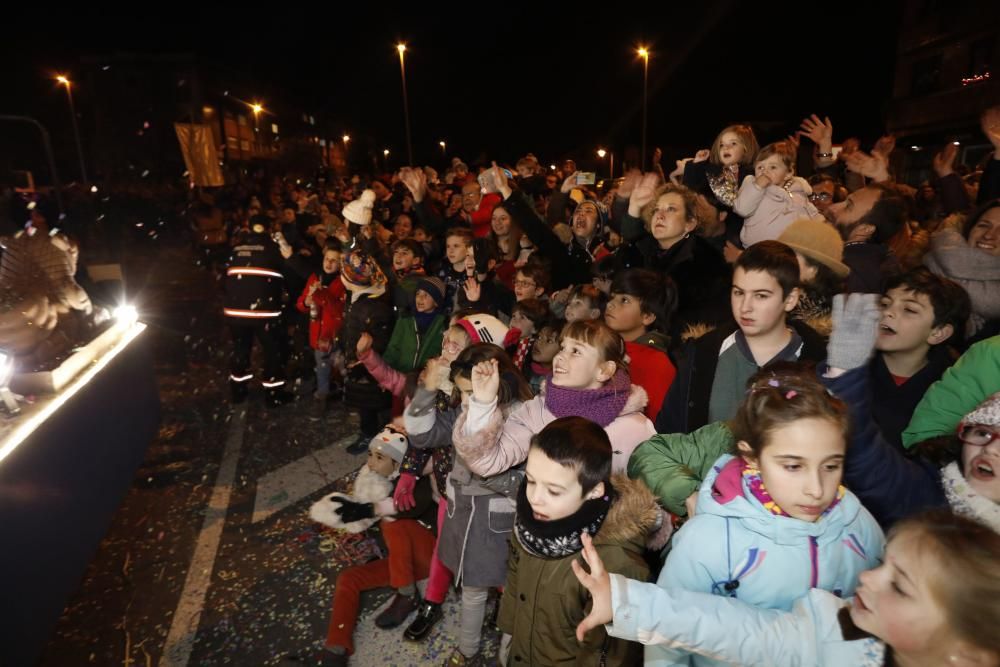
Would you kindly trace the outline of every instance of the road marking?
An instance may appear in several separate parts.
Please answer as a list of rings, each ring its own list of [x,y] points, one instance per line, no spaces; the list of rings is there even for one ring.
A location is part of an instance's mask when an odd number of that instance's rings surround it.
[[[258,478],[257,483],[252,523],[256,523],[316,492],[357,469],[365,462],[365,456],[347,454],[344,447],[358,437],[355,433]]]
[[[181,596],[177,606],[159,665],[161,667],[186,667],[191,655],[225,522],[246,425],[246,408],[234,413],[230,422],[224,451],[214,488],[212,492]]]

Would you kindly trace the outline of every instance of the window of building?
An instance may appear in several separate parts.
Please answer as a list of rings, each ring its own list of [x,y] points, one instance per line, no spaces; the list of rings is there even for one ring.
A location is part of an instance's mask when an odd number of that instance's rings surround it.
[[[914,96],[925,95],[939,91],[941,87],[940,79],[942,58],[940,53],[923,59],[913,63],[911,77],[910,94]]]

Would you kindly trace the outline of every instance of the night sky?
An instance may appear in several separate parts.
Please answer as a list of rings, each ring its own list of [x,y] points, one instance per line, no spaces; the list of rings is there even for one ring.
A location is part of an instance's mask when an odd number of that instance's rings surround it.
[[[59,17],[15,16],[9,24],[22,26],[25,32],[10,31],[0,50],[5,86],[0,112],[33,115],[50,128],[60,163],[72,162],[72,138],[64,93],[49,78],[53,72],[78,70],[81,56],[119,52],[192,53],[217,72],[233,72],[233,94],[262,100],[272,109],[312,111],[329,122],[329,135],[369,136],[401,158],[405,149],[397,39],[408,43],[406,63],[416,161],[441,163],[440,140],[448,141],[448,152],[472,161],[481,155],[511,163],[530,150],[546,164],[569,154],[589,160],[598,146],[621,151],[640,142],[642,63],[633,50],[639,43],[649,44],[649,144],[663,146],[667,162],[708,145],[723,125],[738,121],[753,123],[763,143],[783,137],[810,111],[832,116],[836,142],[852,133],[872,141],[882,130],[884,109],[891,91],[899,9],[897,3],[827,3],[828,16],[803,15],[803,4],[719,2],[658,3],[651,9],[584,11],[535,7],[542,3],[446,3],[447,12],[400,12],[385,4],[364,12],[357,10],[291,11],[285,8],[244,10],[166,9],[157,18],[93,20],[96,11]],[[0,128],[0,154],[7,153],[7,167],[34,160],[8,126]],[[77,106],[83,128],[88,114],[85,90]]]

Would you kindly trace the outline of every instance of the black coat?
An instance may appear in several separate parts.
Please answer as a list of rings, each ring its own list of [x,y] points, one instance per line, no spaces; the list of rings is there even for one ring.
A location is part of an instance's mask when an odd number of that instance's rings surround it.
[[[897,386],[890,373],[881,354],[877,354],[870,364],[870,379],[872,390],[872,416],[886,440],[903,450],[901,435],[909,423],[916,407],[929,387],[941,377],[945,370],[951,366],[953,361],[946,346],[938,345],[930,349],[927,365],[910,378],[902,386]]]
[[[363,295],[352,303],[349,295],[343,323],[337,338],[337,344],[348,364],[356,362],[356,344],[362,333],[367,332],[373,337],[372,349],[381,355],[389,344],[394,323],[394,314],[389,295],[385,294],[374,299],[369,295]],[[378,410],[385,409],[391,405],[392,397],[389,392],[382,390],[363,364],[358,364],[349,370],[345,383],[345,403],[350,407]]]
[[[688,342],[676,356],[677,374],[664,400],[655,424],[657,433],[689,433],[707,424],[712,389],[721,346],[724,340],[736,330],[737,325],[731,322]],[[787,320],[788,326],[794,329],[802,340],[803,346],[799,361],[822,362],[826,357],[826,344],[822,336],[802,322]]]
[[[224,311],[227,316],[248,320],[270,319],[280,316],[283,306],[283,296],[285,288],[285,279],[282,272],[286,265],[277,245],[268,234],[249,232],[238,237],[232,252],[225,281]]]
[[[728,321],[731,317],[729,294],[731,282],[731,269],[717,249],[702,237],[694,234],[689,235],[664,252],[650,234],[644,232],[636,241],[624,245],[616,252],[614,260],[616,270],[643,268],[660,272],[671,277],[678,290],[678,309],[671,319],[668,332],[673,340],[679,340],[681,334],[687,326],[696,323],[718,325]]]

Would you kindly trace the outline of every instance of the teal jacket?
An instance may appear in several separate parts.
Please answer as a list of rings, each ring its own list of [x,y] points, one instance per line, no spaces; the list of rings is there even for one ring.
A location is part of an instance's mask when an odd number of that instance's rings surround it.
[[[423,368],[428,360],[440,355],[444,331],[448,321],[444,314],[438,314],[424,333],[418,332],[415,318],[411,316],[402,317],[397,320],[388,345],[382,357],[389,366],[398,371],[406,373]]]

